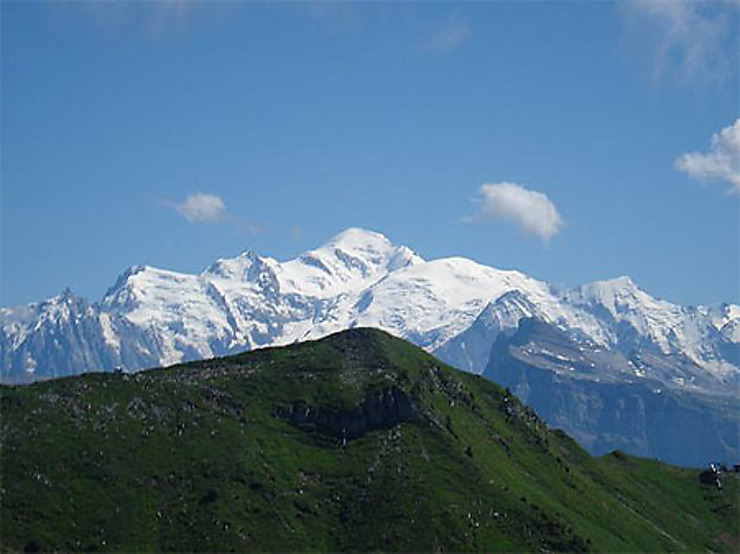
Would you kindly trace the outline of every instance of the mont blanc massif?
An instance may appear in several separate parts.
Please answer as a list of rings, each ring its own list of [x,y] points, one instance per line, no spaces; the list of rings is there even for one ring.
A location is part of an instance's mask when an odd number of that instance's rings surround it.
[[[563,429],[594,454],[618,449],[683,465],[703,465],[709,460],[737,461],[740,456],[738,429],[740,419],[740,306],[734,304],[688,307],[653,298],[626,277],[592,283],[570,290],[561,290],[516,271],[499,270],[457,257],[426,261],[405,246],[395,246],[379,233],[350,228],[313,250],[285,263],[250,251],[229,259],[220,259],[197,276],[138,265],[124,272],[98,303],[91,303],[68,291],[39,303],[0,310],[0,373],[3,383],[21,383],[93,371],[131,371],[319,338],[352,327],[376,327],[410,341],[457,368],[481,374],[506,387],[537,411],[551,426]]]

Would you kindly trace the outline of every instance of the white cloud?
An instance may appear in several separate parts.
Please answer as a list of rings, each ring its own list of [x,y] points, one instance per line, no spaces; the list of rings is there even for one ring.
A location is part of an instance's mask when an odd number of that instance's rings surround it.
[[[564,221],[552,201],[543,193],[528,189],[515,183],[504,182],[493,184],[484,184],[480,186],[478,199],[479,208],[474,220],[495,219],[502,219],[513,223],[526,233],[539,236],[545,244],[562,228]]]
[[[187,33],[192,24],[205,17],[222,16],[230,12],[232,3],[207,0],[110,0],[84,1],[73,2],[45,2],[52,9],[77,9],[91,16],[95,23],[108,31],[125,29],[129,30],[144,31],[153,38],[161,38],[173,33]]]
[[[447,18],[439,29],[427,40],[422,45],[423,49],[432,51],[445,52],[450,52],[455,50],[473,35],[466,20],[456,15],[452,15]]]
[[[734,123],[715,134],[711,137],[710,151],[706,153],[693,152],[684,154],[675,160],[675,168],[685,172],[694,178],[704,181],[727,181],[731,187],[730,192],[740,193],[740,117]]]
[[[636,47],[636,55],[649,61],[652,80],[656,84],[665,79],[676,78],[682,82],[701,86],[722,84],[737,72],[737,42],[735,29],[737,25],[737,10],[740,0],[699,1],[691,0],[629,0],[619,5],[630,24],[630,38]]]
[[[360,21],[354,5],[350,2],[331,0],[309,0],[296,3],[295,6],[308,11],[310,16],[326,25],[329,31],[335,33],[343,33],[356,31],[360,24]]]
[[[222,199],[218,196],[210,194],[199,193],[188,196],[183,202],[177,202],[167,201],[166,204],[178,212],[191,222],[216,222],[222,220],[226,215],[226,207]]]
[[[156,2],[146,3],[144,5],[148,5],[150,12],[147,18],[147,25],[152,33],[159,35],[166,29],[173,27],[182,28],[185,24],[188,13],[196,4],[196,0],[157,0]]]

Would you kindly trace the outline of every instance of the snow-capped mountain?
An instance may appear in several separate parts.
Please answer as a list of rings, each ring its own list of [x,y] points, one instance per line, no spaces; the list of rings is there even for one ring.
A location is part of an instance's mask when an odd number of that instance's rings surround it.
[[[235,258],[219,260],[197,276],[147,267],[133,267],[123,273],[99,304],[90,305],[68,292],[41,303],[0,311],[2,330],[2,378],[6,383],[116,367],[132,370],[319,337],[344,328],[360,325],[381,327],[433,349],[468,326],[489,300],[513,288],[539,286],[537,282],[517,272],[498,271],[461,258],[426,262],[407,248],[393,246],[383,235],[358,229],[348,229],[319,248],[284,263],[249,251]]]
[[[627,277],[597,282],[564,292],[556,292],[547,284],[515,271],[501,271],[460,257],[426,261],[405,246],[393,246],[382,234],[349,228],[320,247],[285,263],[248,251],[234,258],[218,260],[198,276],[136,265],[122,274],[98,304],[91,304],[68,291],[38,304],[0,310],[2,379],[6,383],[117,367],[132,370],[319,337],[353,325],[379,327],[426,348],[463,369],[481,374],[488,362],[488,353],[498,333],[514,330],[522,317],[535,317],[557,326],[600,348],[616,348],[625,353],[650,346],[664,356],[680,356],[711,377],[725,382],[737,379],[740,306],[729,304],[707,307],[683,307],[650,297]]]
[[[490,268],[460,257],[426,261],[405,246],[393,246],[382,234],[350,228],[313,251],[283,262],[251,252],[216,261],[197,276],[144,266],[132,267],[121,275],[99,303],[90,303],[68,292],[31,306],[0,309],[0,378],[5,383],[22,382],[96,370],[135,370],[314,338],[354,326],[378,327],[423,347],[456,367],[478,373],[487,372],[494,343],[515,335],[521,320],[538,320],[568,337],[569,347],[587,353],[589,372],[576,371],[566,359],[544,364],[554,374],[624,383],[635,383],[688,394],[740,397],[740,308],[736,305],[685,307],[653,298],[626,277],[592,283],[564,292],[521,273]]]
[[[694,467],[704,466],[709,460],[737,460],[740,455],[740,405],[736,388],[717,389],[710,386],[711,393],[701,390],[696,384],[707,384],[707,380],[694,372],[696,379],[689,387],[681,375],[691,375],[692,365],[675,358],[642,352],[640,368],[626,355],[616,349],[584,348],[584,343],[562,329],[536,318],[523,318],[513,334],[499,334],[491,350],[485,376],[507,387],[551,425],[565,430],[592,454],[600,455],[618,449],[634,454]]]

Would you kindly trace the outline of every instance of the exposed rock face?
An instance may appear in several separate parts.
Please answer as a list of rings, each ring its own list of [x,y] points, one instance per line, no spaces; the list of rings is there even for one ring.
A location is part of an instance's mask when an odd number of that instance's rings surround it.
[[[520,290],[514,290],[504,294],[486,306],[470,327],[445,343],[434,352],[436,356],[455,367],[474,373],[481,373],[487,365],[493,344],[500,333],[516,329],[521,319],[531,317],[544,317],[541,311]]]
[[[313,407],[303,402],[298,402],[288,407],[278,407],[275,412],[276,416],[289,422],[302,429],[315,431],[325,435],[349,440],[358,438],[373,430],[392,427],[402,422],[409,421],[416,417],[417,411],[411,399],[400,389],[393,387],[367,397],[354,409],[339,409],[322,406]]]
[[[633,369],[631,361],[611,351],[597,366],[589,352],[584,352],[575,341],[563,332],[541,321],[530,319],[522,321],[517,332],[509,337],[500,335],[493,347],[485,375],[510,389],[552,426],[563,429],[594,454],[602,454],[618,449],[648,457],[676,461],[686,465],[702,466],[709,460],[734,460],[740,456],[740,442],[737,423],[740,419],[740,411],[730,389],[725,395],[688,394],[683,386],[671,387],[649,376],[616,379],[612,375]],[[611,364],[613,371],[604,374],[600,369]]]

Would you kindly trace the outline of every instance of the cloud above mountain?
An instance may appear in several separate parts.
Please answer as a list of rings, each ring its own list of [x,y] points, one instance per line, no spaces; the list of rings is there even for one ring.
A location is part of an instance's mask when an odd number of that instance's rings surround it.
[[[179,213],[190,222],[206,222],[210,223],[220,221],[224,219],[227,213],[225,204],[219,196],[211,194],[201,193],[197,193],[188,196],[181,202],[166,201],[165,204]]]
[[[456,15],[450,15],[434,33],[430,38],[423,42],[422,46],[423,50],[439,52],[451,52],[457,49],[473,35],[467,20]]]
[[[564,221],[553,202],[544,193],[528,189],[515,183],[507,182],[487,183],[480,186],[476,200],[479,206],[473,221],[490,220],[502,220],[515,224],[523,233],[538,236],[545,244],[562,229]]]
[[[701,181],[726,181],[730,186],[730,192],[740,193],[740,117],[733,123],[711,137],[710,148],[708,153],[694,152],[686,153],[677,158],[674,163],[676,168]]]
[[[737,58],[737,42],[734,38],[733,30],[737,24],[736,15],[740,0],[710,1],[703,2],[687,0],[628,0],[618,5],[626,18],[630,43],[634,44],[637,56],[648,63],[653,82],[657,84],[668,79],[674,79],[682,83],[703,87],[709,85],[721,85],[736,74]]]

